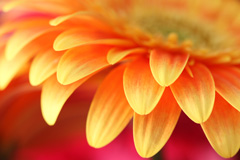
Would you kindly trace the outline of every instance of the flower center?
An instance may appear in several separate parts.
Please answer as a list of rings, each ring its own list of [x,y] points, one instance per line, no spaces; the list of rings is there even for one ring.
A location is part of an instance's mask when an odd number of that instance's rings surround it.
[[[230,45],[231,41],[225,39],[229,39],[227,35],[219,32],[209,24],[206,22],[199,21],[195,18],[185,15],[176,13],[160,12],[161,11],[155,12],[151,11],[149,12],[138,12],[138,14],[133,14],[133,17],[131,17],[131,23],[134,25],[139,27],[143,31],[148,33],[153,36],[161,36],[165,40],[169,34],[174,33],[178,36],[178,40],[181,42],[188,40],[192,41],[195,47],[199,49],[210,49],[217,50],[225,48]]]

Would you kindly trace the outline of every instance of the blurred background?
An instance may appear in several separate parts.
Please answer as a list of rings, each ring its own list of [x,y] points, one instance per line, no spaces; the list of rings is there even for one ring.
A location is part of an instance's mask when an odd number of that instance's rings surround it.
[[[111,143],[105,147],[98,149],[90,147],[87,143],[85,132],[85,128],[87,113],[93,96],[98,85],[103,77],[98,75],[92,78],[77,89],[64,106],[56,123],[54,126],[48,126],[42,118],[40,106],[40,88],[32,87],[28,84],[27,76],[22,76],[17,78],[10,84],[6,90],[0,92],[0,159],[3,160],[86,160],[144,160],[137,153],[134,146],[131,122],[120,135]],[[211,147],[204,134],[200,126],[192,121],[182,113],[179,121],[172,135],[167,143],[161,151],[150,159],[157,160],[201,160],[205,159],[210,160],[223,160]],[[240,160],[240,153],[234,157],[230,160]]]

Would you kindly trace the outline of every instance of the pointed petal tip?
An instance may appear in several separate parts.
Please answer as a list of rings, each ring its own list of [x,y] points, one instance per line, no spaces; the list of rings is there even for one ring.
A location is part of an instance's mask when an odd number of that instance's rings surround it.
[[[56,78],[56,75],[54,75],[50,77],[44,82],[42,89],[41,98],[41,109],[44,119],[49,125],[53,125],[56,121],[59,115],[61,110],[65,103],[72,94],[81,84],[87,80],[88,79],[84,79],[70,85],[66,86],[59,84]]]
[[[64,48],[61,43],[62,42],[58,42],[60,41],[56,38],[53,44],[53,49],[56,51],[62,51],[67,49],[64,49]]]
[[[158,83],[162,86],[169,86],[175,82],[181,74],[186,66],[187,63],[189,58],[189,54],[176,54],[165,52],[158,50],[152,50],[150,54],[150,66],[153,76]]]
[[[240,142],[240,112],[239,112],[234,108],[223,98],[218,94],[217,93],[215,104],[211,115],[209,118],[206,122],[201,124],[201,126],[207,138],[211,145],[217,153],[221,156],[225,158],[230,158],[237,154],[239,150]]]
[[[176,81],[176,82],[171,85],[171,89],[173,94],[179,105],[187,116],[193,121],[196,123],[203,123],[209,118],[213,108],[215,99],[215,86],[213,78],[210,72],[207,67],[202,64],[198,63],[191,67],[194,77],[191,77],[185,70],[181,75]]]
[[[32,86],[37,86],[41,84],[41,82],[40,82],[32,76],[29,76],[29,81]]]
[[[122,78],[125,66],[119,66],[112,71],[104,80],[98,89],[93,99],[88,115],[87,120],[86,131],[88,143],[92,146],[96,148],[100,148],[108,144],[114,140],[122,131],[128,124],[132,117],[132,110],[128,103],[124,94],[123,88],[122,84]]]
[[[151,150],[146,150],[139,146],[138,147],[135,143],[135,147],[138,154],[143,158],[150,158],[157,154],[158,153],[152,152],[151,151],[153,150],[149,149]]]
[[[2,78],[0,73],[0,91],[6,89],[8,85],[10,82],[8,81],[5,80],[7,79]]]
[[[0,91],[4,91],[2,90],[6,89],[7,85],[4,85],[0,84]]]
[[[57,81],[62,85],[66,85],[71,84],[71,82],[69,83],[66,79],[66,77],[60,76],[62,75],[58,72],[56,72],[57,77]]]
[[[45,121],[49,126],[53,126],[55,124],[58,117],[61,109],[59,111],[59,107],[56,107],[55,110],[52,106],[52,102],[46,101],[45,99],[47,98],[41,98],[41,110],[43,118]],[[47,96],[43,96],[41,97],[45,97]]]
[[[97,149],[100,148],[101,148],[107,145],[106,143],[99,141],[99,137],[88,136],[90,135],[88,133],[87,136],[87,141],[90,146]]]
[[[45,111],[42,111],[43,118],[46,123],[50,126],[54,126],[55,122],[56,124],[57,117],[52,115],[48,115]]]
[[[217,92],[236,109],[240,112],[240,103],[239,99],[240,93],[240,87],[239,83],[240,77],[240,69],[236,67],[228,66],[223,66],[225,67],[220,67],[210,68],[211,71],[215,81],[216,89]]]
[[[57,18],[50,20],[49,23],[51,26],[56,26],[58,25],[63,21],[59,18],[61,17],[57,17]]]
[[[159,85],[154,79],[150,70],[148,59],[144,58],[139,58],[128,65],[128,66],[125,70],[123,78],[123,82],[124,90],[128,102],[135,112],[141,115],[145,115],[150,113],[155,107],[159,101],[163,93],[165,88]]]
[[[173,96],[170,90],[171,89],[166,88],[160,101],[154,110],[149,114],[145,116],[142,116],[135,113],[133,123],[133,125],[134,143],[138,153],[144,158],[148,158],[153,156],[161,150],[164,145],[165,145],[174,129],[178,120],[181,110]]]

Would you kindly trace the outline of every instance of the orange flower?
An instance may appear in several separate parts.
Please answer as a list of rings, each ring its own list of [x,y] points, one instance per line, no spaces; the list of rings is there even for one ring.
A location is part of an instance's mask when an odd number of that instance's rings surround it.
[[[240,3],[234,0],[215,0],[211,1],[199,0],[194,1],[188,0],[126,0],[122,1],[116,0],[105,0],[100,2],[96,0],[88,0],[81,2],[74,0],[66,2],[62,0],[55,0],[47,1],[33,0],[34,3],[14,1],[6,4],[3,9],[7,10],[14,9],[5,15],[19,19],[19,24],[11,21],[3,24],[2,28],[12,26],[11,30],[3,31],[12,33],[4,39],[5,54],[0,54],[6,64],[0,73],[0,86],[6,86],[10,78],[6,80],[7,66],[19,64],[18,59],[29,57],[24,62],[34,57],[30,70],[30,83],[35,86],[44,82],[42,86],[41,104],[43,117],[50,126],[54,124],[62,107],[71,94],[84,82],[90,77],[103,69],[108,67],[112,69],[97,91],[91,105],[87,120],[87,138],[90,145],[97,148],[102,147],[109,143],[120,133],[133,117],[133,130],[135,145],[138,152],[142,157],[150,157],[157,153],[164,145],[170,136],[178,120],[181,110],[192,120],[201,125],[209,141],[218,154],[224,157],[231,157],[238,152],[240,145],[240,105],[238,99],[240,95],[240,67],[239,41],[240,23],[239,16]],[[16,15],[19,10],[27,16]],[[37,50],[38,55],[29,53]],[[50,27],[47,22],[54,17],[56,17],[50,21]],[[33,10],[38,13],[33,15]],[[34,19],[28,19],[32,15]]]

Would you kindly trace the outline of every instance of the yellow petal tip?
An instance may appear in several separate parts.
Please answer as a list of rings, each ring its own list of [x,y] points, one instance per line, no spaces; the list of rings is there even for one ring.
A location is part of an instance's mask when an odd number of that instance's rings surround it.
[[[42,111],[43,118],[45,121],[49,126],[53,126],[56,122],[57,118],[55,115],[50,114],[45,111]]]

